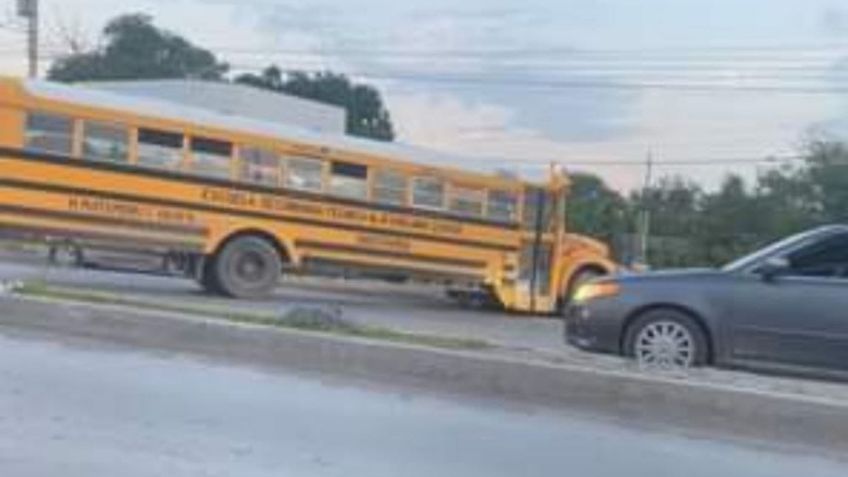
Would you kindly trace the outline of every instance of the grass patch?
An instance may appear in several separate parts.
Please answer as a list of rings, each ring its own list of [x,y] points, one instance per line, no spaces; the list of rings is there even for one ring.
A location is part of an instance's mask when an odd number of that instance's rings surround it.
[[[29,240],[7,239],[0,239],[0,250],[8,252],[35,252],[45,250],[45,244],[41,242]]]
[[[394,330],[389,328],[358,324],[343,319],[340,314],[323,310],[304,307],[295,307],[283,313],[277,314],[223,310],[210,306],[197,306],[152,302],[137,298],[128,298],[113,294],[95,291],[51,286],[42,282],[30,281],[23,284],[14,291],[19,295],[94,304],[115,305],[151,310],[184,314],[233,322],[325,333],[335,335],[367,338],[398,343],[413,344],[453,350],[479,350],[495,348],[495,346],[483,340],[468,338],[458,338]]]

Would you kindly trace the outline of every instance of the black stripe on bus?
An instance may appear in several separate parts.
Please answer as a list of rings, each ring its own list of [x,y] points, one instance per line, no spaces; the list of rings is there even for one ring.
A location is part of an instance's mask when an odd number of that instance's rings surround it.
[[[342,245],[316,241],[300,240],[295,242],[296,248],[300,248],[330,252],[336,252],[375,256],[385,258],[399,259],[417,262],[423,262],[446,266],[451,266],[467,268],[484,268],[487,264],[481,261],[453,258],[438,257],[402,252],[397,252],[372,249],[347,245]]]
[[[208,229],[189,226],[138,221],[112,217],[107,217],[74,212],[39,209],[4,204],[0,204],[0,213],[5,213],[58,220],[66,220],[101,225],[150,230],[189,235],[204,236],[208,234]]]
[[[176,181],[209,186],[223,187],[238,190],[323,202],[330,202],[335,204],[426,217],[462,223],[467,223],[508,230],[519,230],[519,224],[514,222],[510,223],[474,217],[460,217],[447,213],[387,204],[382,204],[318,193],[279,188],[230,180],[221,178],[198,176],[176,171],[150,169],[124,164],[100,161],[84,160],[66,155],[25,150],[0,146],[0,154],[18,159],[55,164],[85,169],[95,169]]]
[[[435,268],[424,263],[407,263],[402,266],[397,266],[374,264],[373,259],[356,257],[341,259],[317,256],[305,256],[304,263],[308,267],[312,264],[333,265],[341,268],[355,266],[357,270],[388,273],[401,276],[413,275],[426,277],[431,280],[470,281],[477,283],[481,280],[483,274],[470,271],[447,270],[443,268]]]
[[[0,237],[8,239],[12,238],[45,240],[50,239],[60,239],[89,240],[120,243],[129,247],[145,248],[151,246],[171,250],[179,250],[197,252],[203,252],[203,244],[192,242],[184,242],[177,240],[165,240],[153,238],[141,237],[134,234],[108,233],[92,231],[77,231],[70,233],[66,230],[57,227],[45,226],[23,226],[11,223],[7,223],[0,219]]]
[[[378,229],[370,227],[336,223],[328,221],[255,211],[249,211],[189,202],[147,197],[137,195],[86,189],[54,184],[48,184],[12,179],[0,178],[0,185],[9,187],[66,194],[74,194],[131,202],[136,202],[168,207],[181,208],[196,211],[256,218],[267,220],[280,221],[310,225],[333,229],[340,229],[368,234],[383,235],[443,243],[508,252],[514,252],[518,250],[516,246],[456,238],[442,237],[416,233],[399,231]]]

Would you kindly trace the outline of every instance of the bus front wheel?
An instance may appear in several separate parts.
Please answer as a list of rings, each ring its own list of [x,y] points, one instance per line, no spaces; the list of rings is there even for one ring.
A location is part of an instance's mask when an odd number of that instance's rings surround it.
[[[282,259],[274,246],[262,238],[250,236],[242,236],[234,239],[227,243],[213,259],[211,265],[211,275],[208,279],[220,293],[235,298],[261,298],[269,296],[278,283],[282,269]]]

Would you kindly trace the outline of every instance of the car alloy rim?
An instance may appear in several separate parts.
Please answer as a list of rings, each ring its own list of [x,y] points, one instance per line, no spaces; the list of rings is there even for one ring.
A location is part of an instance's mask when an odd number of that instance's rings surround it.
[[[636,337],[635,352],[637,360],[640,365],[665,369],[683,368],[692,366],[695,354],[695,344],[691,333],[685,326],[673,321],[658,321],[645,326]]]

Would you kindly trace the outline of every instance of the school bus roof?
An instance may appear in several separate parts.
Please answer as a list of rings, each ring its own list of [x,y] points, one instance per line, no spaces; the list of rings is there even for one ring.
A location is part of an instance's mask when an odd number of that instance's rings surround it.
[[[311,146],[324,147],[347,153],[356,153],[394,161],[411,163],[420,166],[452,170],[465,174],[475,175],[508,183],[525,182],[521,180],[500,176],[496,174],[457,168],[457,165],[475,158],[450,155],[413,146],[316,132],[290,125],[219,113],[214,111],[163,100],[121,94],[84,87],[39,80],[19,80],[25,92],[32,96],[50,101],[75,104],[112,111],[122,111],[142,116],[198,125],[238,133],[286,140]],[[476,161],[486,161],[481,158]]]

